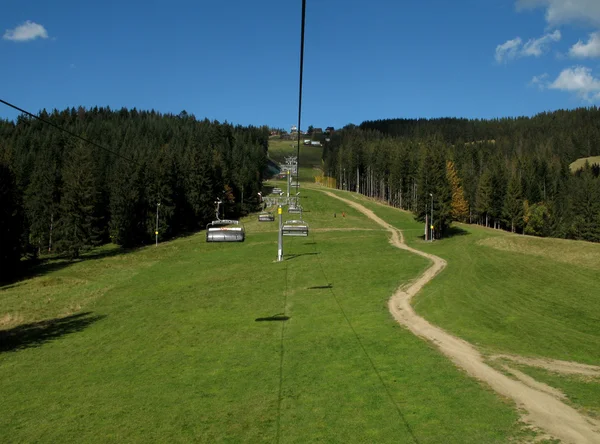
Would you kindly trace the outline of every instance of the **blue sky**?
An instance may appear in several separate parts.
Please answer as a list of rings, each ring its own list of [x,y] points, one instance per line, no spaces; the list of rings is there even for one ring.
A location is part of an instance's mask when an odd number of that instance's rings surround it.
[[[307,0],[303,113],[303,125],[339,127],[369,119],[401,117],[456,117],[487,118],[536,114],[543,111],[597,105],[600,101],[600,0],[437,0],[403,1]],[[0,20],[0,52],[3,68],[0,72],[0,97],[31,111],[76,106],[132,107],[178,113],[183,109],[200,117],[236,123],[289,128],[297,119],[300,14],[301,0],[156,1],[106,0],[99,2],[56,0],[4,0]],[[14,118],[16,113],[0,104],[0,118]]]

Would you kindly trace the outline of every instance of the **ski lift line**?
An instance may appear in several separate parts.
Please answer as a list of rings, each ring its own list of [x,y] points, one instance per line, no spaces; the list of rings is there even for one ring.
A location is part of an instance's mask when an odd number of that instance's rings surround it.
[[[306,4],[306,0],[302,0],[301,34],[300,59],[299,88],[298,116],[298,120],[297,151],[297,158],[296,181],[299,182],[299,165],[300,143],[301,120],[302,98],[303,76],[304,45],[305,27]]]
[[[413,441],[418,444],[419,442],[413,430],[392,394],[388,386],[383,379],[373,360],[369,354],[347,315],[334,291],[332,286],[329,286],[328,289],[340,311],[345,319],[350,329],[354,335],[359,345],[370,364],[371,367],[379,380],[392,404],[395,408],[401,420],[404,424]],[[330,282],[319,254],[315,255],[325,282]],[[317,247],[316,239],[313,243],[314,247],[316,253]]]
[[[2,99],[0,99],[0,103],[12,108],[55,128],[91,145],[110,153],[124,160],[126,160],[138,166],[143,166],[137,162],[130,158],[124,156],[111,149],[107,148],[92,141],[76,134],[64,128],[25,110]]]
[[[282,395],[283,391],[283,372],[284,354],[285,350],[284,345],[285,328],[286,322],[282,322],[282,325],[280,341],[280,356],[279,379],[279,386],[278,397],[277,414],[276,443],[280,444],[281,420],[281,408],[283,397]],[[285,280],[282,312],[285,317],[286,314],[288,291],[288,265],[286,261],[285,268]]]

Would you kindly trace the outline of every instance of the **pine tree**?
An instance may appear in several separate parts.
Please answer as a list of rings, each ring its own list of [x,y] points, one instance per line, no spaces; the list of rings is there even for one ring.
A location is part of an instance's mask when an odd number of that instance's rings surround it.
[[[524,207],[523,203],[521,181],[516,172],[514,172],[508,185],[506,197],[505,197],[502,215],[505,222],[511,226],[511,232],[515,232],[517,227],[520,227],[523,219],[523,211]]]
[[[434,226],[434,234],[437,238],[441,238],[447,231],[451,222],[452,198],[452,190],[446,174],[446,150],[444,145],[436,138],[427,141],[421,158],[418,189],[419,197],[418,211],[416,215],[417,220],[425,221],[431,211],[431,204],[433,200],[433,220],[428,222]]]
[[[18,266],[21,255],[21,236],[23,229],[23,212],[20,194],[16,182],[15,176],[10,167],[4,162],[0,160],[0,282],[4,281],[14,273]]]
[[[476,210],[480,217],[480,218],[485,217],[485,226],[489,227],[489,216],[492,209],[492,201],[493,191],[492,176],[487,169],[481,176],[478,184],[476,202]]]
[[[464,195],[464,191],[459,178],[453,161],[448,160],[446,166],[447,178],[452,190],[451,216],[453,220],[464,221],[467,219],[469,212],[469,206]]]
[[[586,162],[584,168],[575,179],[572,193],[573,205],[573,227],[572,229],[575,239],[600,242],[600,179],[595,177],[589,164]]]
[[[62,252],[66,252],[71,259],[77,258],[82,251],[92,247],[97,235],[94,224],[95,220],[94,214],[97,197],[96,184],[93,175],[93,161],[90,149],[79,141],[69,153],[63,169],[63,180],[62,197],[60,203],[60,218],[57,224],[57,230],[60,237],[56,247]]]
[[[111,184],[110,205],[111,218],[109,226],[110,235],[112,242],[127,247],[143,244],[148,239],[147,226],[147,215],[149,204],[146,197],[146,175],[145,166],[137,166],[123,160],[117,163]]]
[[[59,182],[60,178],[56,160],[50,151],[45,151],[36,158],[35,164],[30,183],[25,196],[27,215],[30,222],[30,234],[31,242],[40,253],[43,248],[49,252],[52,250],[52,243],[54,227],[56,223],[59,201]]]
[[[213,195],[213,182],[210,164],[210,152],[208,147],[202,147],[201,144],[196,144],[191,150],[189,164],[189,171],[186,178],[186,197],[192,211],[192,220],[190,223],[190,228],[203,228],[212,218],[214,214],[213,207],[214,196]]]

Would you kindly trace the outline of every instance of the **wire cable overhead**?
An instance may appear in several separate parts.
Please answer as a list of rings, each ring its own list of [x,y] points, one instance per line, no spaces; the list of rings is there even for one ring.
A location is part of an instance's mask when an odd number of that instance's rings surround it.
[[[105,147],[97,143],[85,138],[51,122],[21,108],[2,99],[0,99],[0,103],[1,103],[20,112],[40,121],[57,129],[67,134],[100,149],[110,153],[124,160],[128,161],[137,165],[141,166],[139,163],[130,158],[126,157],[111,149]]]
[[[306,0],[302,0],[301,32],[300,60],[299,85],[298,119],[297,134],[297,150],[296,183],[299,184],[299,180],[300,158],[299,154],[300,152],[300,143],[301,121],[302,98],[303,80],[303,70],[304,48],[305,23],[306,5]]]

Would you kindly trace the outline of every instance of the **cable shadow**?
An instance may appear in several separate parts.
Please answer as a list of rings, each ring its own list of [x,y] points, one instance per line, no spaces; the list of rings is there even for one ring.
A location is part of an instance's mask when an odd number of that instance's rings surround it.
[[[305,245],[316,245],[316,242],[307,242],[305,243],[303,244]]]
[[[307,287],[308,290],[327,289],[329,289],[333,288],[333,286],[330,282],[328,285],[318,286]]]
[[[299,257],[303,256],[312,255],[317,255],[321,253],[319,252],[308,252],[310,253],[306,253],[292,254],[284,258],[286,259],[283,260],[292,260]]]
[[[85,312],[59,318],[20,325],[7,330],[0,330],[0,353],[5,352],[21,350],[34,347],[38,347],[45,343],[59,338],[65,335],[78,332],[83,330],[92,324],[106,317],[105,315],[94,315],[90,312]]]
[[[282,321],[286,321],[290,319],[290,317],[282,314],[278,314],[268,317],[257,318],[256,317],[255,322],[265,322]]]

